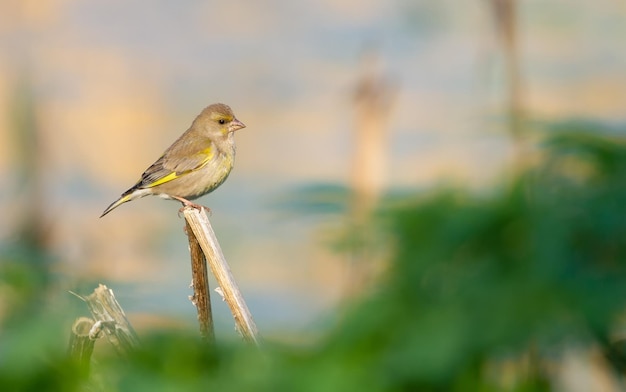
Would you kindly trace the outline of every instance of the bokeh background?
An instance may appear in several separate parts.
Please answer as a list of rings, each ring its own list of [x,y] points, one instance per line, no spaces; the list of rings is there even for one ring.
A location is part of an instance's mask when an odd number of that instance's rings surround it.
[[[458,186],[485,194],[514,174],[520,158],[532,157],[533,136],[529,138],[530,150],[520,149],[518,131],[560,121],[593,121],[615,130],[626,121],[626,4],[617,0],[415,1],[190,1],[186,2],[143,1],[7,0],[0,4],[0,244],[5,255],[38,253],[51,277],[54,296],[77,302],[67,290],[88,294],[98,282],[113,288],[136,328],[195,328],[195,310],[188,300],[190,275],[187,243],[177,203],[148,198],[126,204],[100,220],[101,211],[137,180],[139,176],[209,103],[226,102],[248,127],[238,132],[235,169],[223,187],[198,201],[211,208],[213,227],[262,334],[275,340],[305,342],[329,328],[341,313],[341,305],[366,289],[354,283],[354,253],[339,250],[338,237],[379,199],[394,195]],[[235,336],[228,308],[215,297],[214,308],[219,338]],[[365,201],[351,199],[347,190],[356,188],[366,193]],[[361,253],[384,259],[385,248]],[[9,311],[6,303],[0,307],[0,318]]]

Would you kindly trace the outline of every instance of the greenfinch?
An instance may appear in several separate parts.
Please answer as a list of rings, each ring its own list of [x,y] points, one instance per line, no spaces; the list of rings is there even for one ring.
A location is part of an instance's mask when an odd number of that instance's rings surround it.
[[[167,199],[173,199],[182,202],[184,206],[201,207],[188,200],[197,198],[214,190],[224,182],[233,168],[235,153],[234,132],[246,126],[235,117],[230,107],[224,104],[218,103],[206,107],[195,119],[188,130],[183,133],[163,154],[159,159],[144,171],[139,181],[104,210],[102,217],[122,204],[149,195],[154,195]]]

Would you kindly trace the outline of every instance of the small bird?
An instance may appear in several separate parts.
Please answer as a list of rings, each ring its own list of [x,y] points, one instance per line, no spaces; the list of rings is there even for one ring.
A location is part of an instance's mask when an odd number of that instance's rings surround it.
[[[230,107],[224,104],[218,103],[206,107],[195,119],[188,130],[183,133],[163,154],[158,160],[145,170],[140,179],[135,185],[122,194],[120,198],[107,207],[100,217],[105,215],[122,204],[149,195],[154,195],[167,199],[174,199],[182,202],[184,206],[191,206],[199,209],[203,208],[188,200],[197,198],[214,190],[224,182],[233,168],[235,153],[234,132],[245,127],[243,123],[236,119]]]

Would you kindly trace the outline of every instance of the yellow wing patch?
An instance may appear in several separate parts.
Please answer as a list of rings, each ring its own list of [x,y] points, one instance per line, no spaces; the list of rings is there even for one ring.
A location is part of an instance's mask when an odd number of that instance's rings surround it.
[[[155,181],[148,185],[148,187],[154,187],[170,181],[175,179],[179,177],[179,175],[175,172],[173,172],[165,176],[160,179]]]
[[[180,172],[173,172],[151,183],[146,187],[154,187],[165,183],[173,180],[181,176],[190,171],[196,170],[201,168],[205,166],[214,156],[214,150],[211,146],[199,152],[197,155],[203,156],[203,159],[197,167],[191,170]]]

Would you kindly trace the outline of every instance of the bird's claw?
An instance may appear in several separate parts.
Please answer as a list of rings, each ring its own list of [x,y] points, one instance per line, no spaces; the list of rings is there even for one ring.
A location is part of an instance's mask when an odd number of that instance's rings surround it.
[[[190,207],[198,210],[201,212],[204,210],[206,210],[208,214],[211,214],[211,209],[205,206],[198,204],[192,202],[188,200],[181,197],[173,197],[182,203],[183,205],[179,210],[178,212],[179,218],[183,212],[185,208]]]

